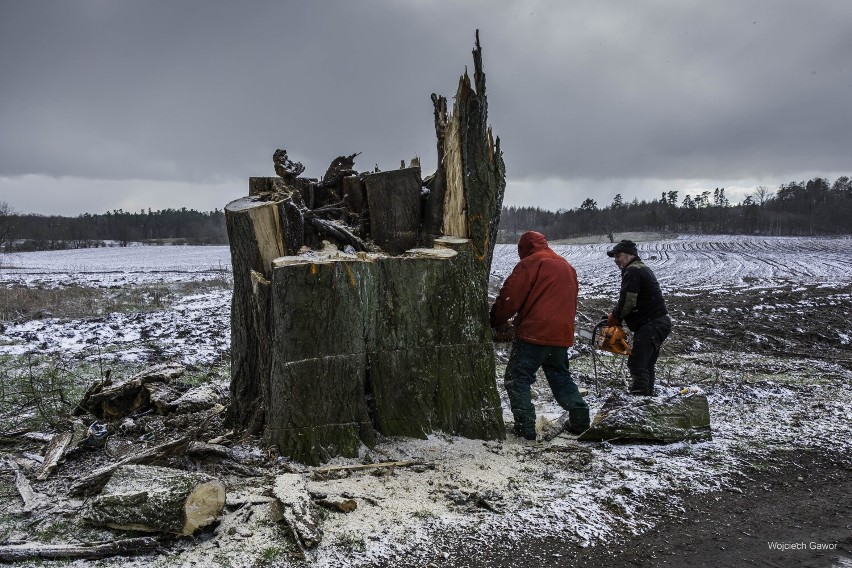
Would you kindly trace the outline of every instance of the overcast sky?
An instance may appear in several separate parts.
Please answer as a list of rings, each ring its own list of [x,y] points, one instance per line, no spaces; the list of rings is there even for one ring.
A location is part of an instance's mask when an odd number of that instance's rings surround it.
[[[436,168],[431,92],[452,97],[465,66],[471,69],[475,30],[480,29],[489,100],[489,122],[500,137],[507,168],[506,204],[569,209],[591,196],[603,207],[619,192],[626,199],[652,199],[669,190],[693,193],[722,186],[734,202],[760,184],[774,189],[787,181],[852,175],[852,0],[564,0],[546,1],[450,0],[229,1],[211,0],[0,0],[0,199],[17,211],[67,215],[175,207],[212,211],[247,193],[248,176],[273,175],[272,154],[278,147],[305,164],[307,176],[320,177],[334,156],[359,152],[357,170],[390,169],[418,154],[426,175]]]

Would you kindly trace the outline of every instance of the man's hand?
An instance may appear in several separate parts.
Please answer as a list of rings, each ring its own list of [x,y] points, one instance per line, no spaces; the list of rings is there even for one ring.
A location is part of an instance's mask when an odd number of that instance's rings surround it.
[[[505,325],[498,328],[492,328],[492,337],[494,342],[510,342],[514,340],[513,326],[509,325]]]
[[[610,312],[607,317],[607,325],[610,326],[619,326],[621,325],[621,321],[616,317],[614,313]]]

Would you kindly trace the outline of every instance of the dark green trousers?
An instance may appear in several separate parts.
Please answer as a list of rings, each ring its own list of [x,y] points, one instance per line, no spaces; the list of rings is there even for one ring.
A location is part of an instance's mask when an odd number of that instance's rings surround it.
[[[535,438],[535,410],[531,400],[531,386],[536,380],[536,372],[542,368],[555,398],[558,404],[569,413],[569,432],[578,433],[587,430],[590,424],[589,407],[582,397],[570,373],[566,347],[547,346],[531,344],[517,339],[513,344],[505,375],[505,384],[515,422],[515,433],[526,438]]]

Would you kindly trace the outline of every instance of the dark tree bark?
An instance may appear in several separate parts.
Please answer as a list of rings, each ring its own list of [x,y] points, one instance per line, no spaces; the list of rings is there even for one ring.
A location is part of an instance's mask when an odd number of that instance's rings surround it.
[[[370,212],[371,234],[373,241],[384,250],[392,254],[400,254],[419,245],[419,230],[421,222],[421,177],[419,168],[401,169],[365,175],[364,180],[366,185],[367,201]]]

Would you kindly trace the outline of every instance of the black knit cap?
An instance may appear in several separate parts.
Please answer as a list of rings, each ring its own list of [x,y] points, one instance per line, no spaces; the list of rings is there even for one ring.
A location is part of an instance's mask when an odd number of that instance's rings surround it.
[[[636,244],[630,240],[622,240],[614,246],[611,250],[607,251],[607,255],[610,257],[614,257],[616,254],[621,252],[638,257],[638,253]]]

